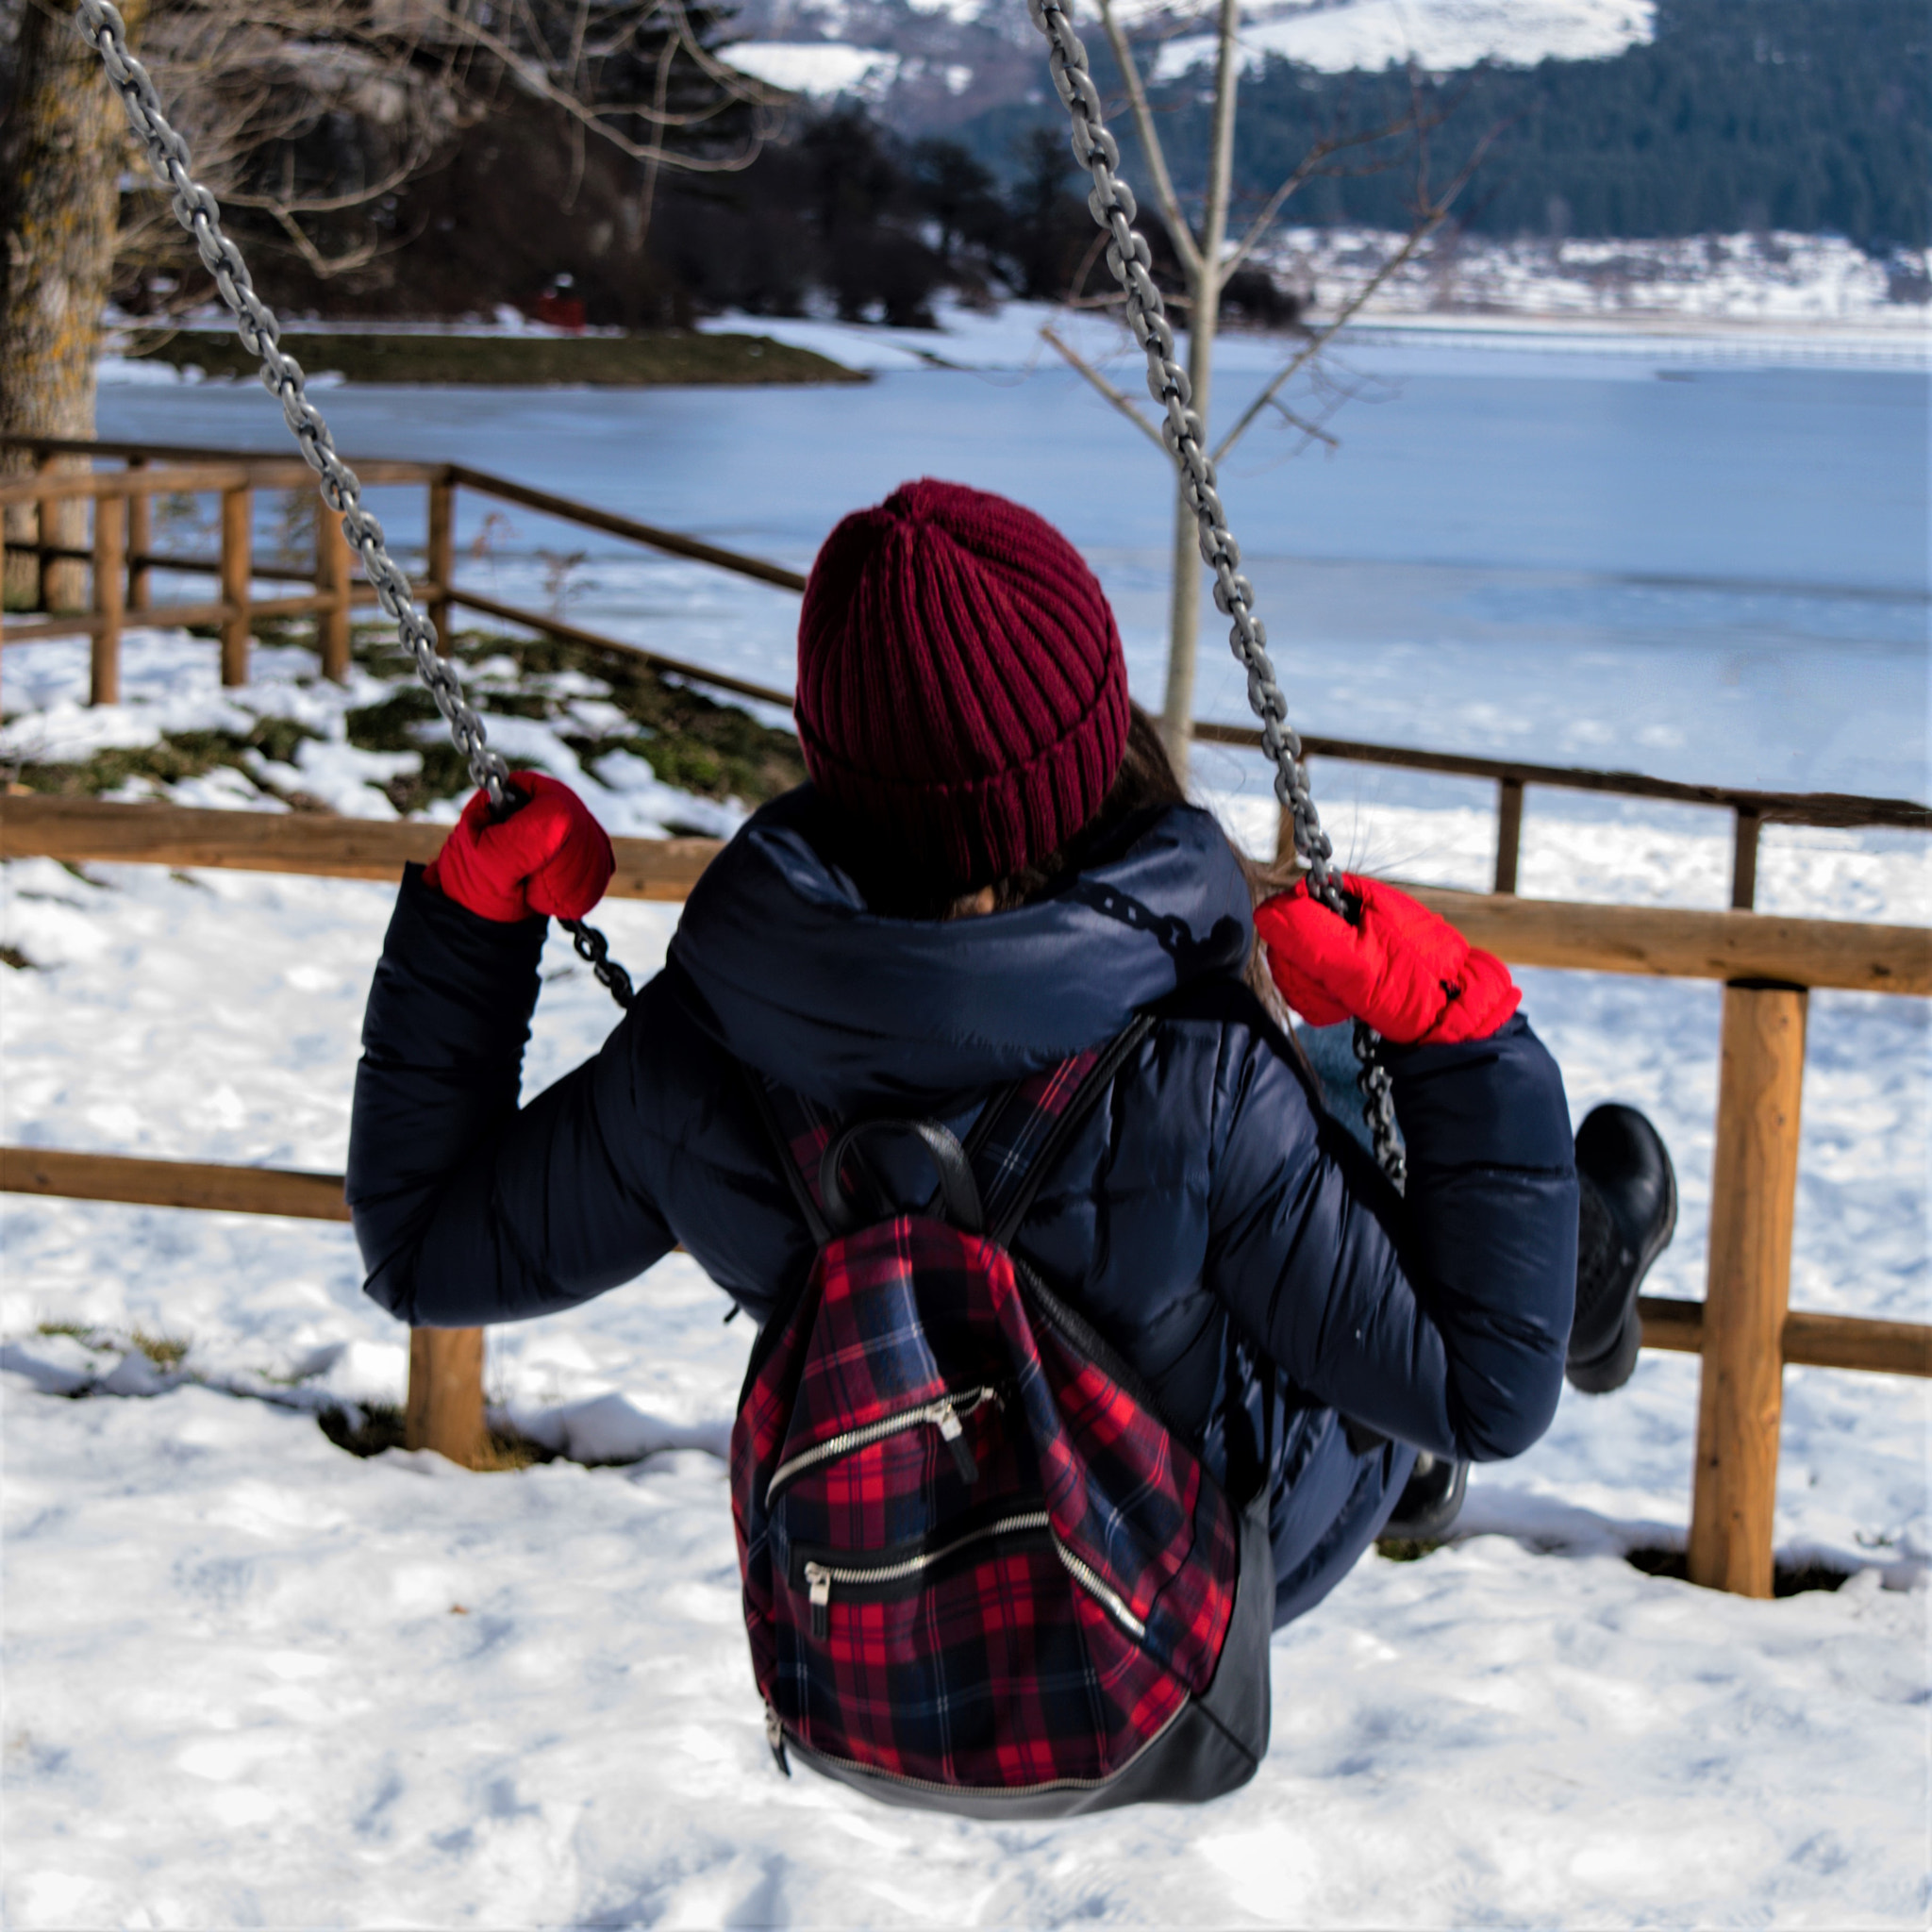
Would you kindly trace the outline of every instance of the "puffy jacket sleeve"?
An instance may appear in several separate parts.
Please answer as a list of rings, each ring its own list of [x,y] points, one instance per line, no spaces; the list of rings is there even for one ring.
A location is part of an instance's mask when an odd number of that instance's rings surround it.
[[[1546,1430],[1558,1400],[1574,1291],[1578,1195],[1561,1074],[1521,1016],[1486,1041],[1392,1052],[1395,1106],[1408,1154],[1407,1192],[1398,1196],[1351,1137],[1311,1105],[1302,1076],[1270,1037],[1230,1028],[1219,1086],[1208,1280],[1298,1389],[1361,1424],[1429,1452],[1485,1461],[1521,1454]]]
[[[544,922],[501,924],[480,919],[422,883],[420,867],[407,872],[367,1006],[352,1116],[347,1192],[371,1296],[412,1325],[457,1326],[500,1323],[567,1307],[638,1275],[675,1244],[661,1209],[663,1148],[657,1139],[625,1128],[648,1047],[671,1026],[659,980],[646,987],[601,1053],[518,1110],[522,1061],[537,991]]]

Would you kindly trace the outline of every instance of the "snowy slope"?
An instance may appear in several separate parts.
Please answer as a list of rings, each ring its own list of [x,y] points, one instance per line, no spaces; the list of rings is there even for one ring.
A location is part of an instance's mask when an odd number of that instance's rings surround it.
[[[897,75],[902,57],[890,51],[838,42],[748,42],[733,45],[724,56],[728,64],[774,87],[819,99],[849,94],[871,100],[889,88]]]
[[[1037,97],[1045,81],[1044,48],[1020,0],[751,0],[736,13],[735,27],[746,36],[725,58],[774,86],[820,98],[852,93],[883,108],[888,119],[907,132],[932,133],[987,108]],[[1241,8],[1241,44],[1254,63],[1274,55],[1324,71],[1373,70],[1414,60],[1432,72],[1458,70],[1485,60],[1526,67],[1545,58],[1582,59],[1610,57],[1653,35],[1655,0],[1259,0]],[[1214,57],[1211,8],[1170,0],[1126,0],[1117,14],[1151,40],[1152,76],[1168,80]],[[1075,23],[1091,42],[1100,31],[1096,8],[1076,7]]]
[[[491,1398],[533,1434],[611,1466],[472,1476],[425,1457],[352,1460],[316,1429],[318,1406],[401,1396],[404,1338],[365,1298],[345,1228],[13,1197],[0,1201],[0,1419],[5,1430],[7,1924],[660,1924],[665,1925],[1923,1924],[1928,1907],[1924,1385],[1797,1370],[1789,1374],[1777,1535],[1784,1554],[1860,1570],[1840,1592],[1748,1605],[1638,1574],[1620,1552],[1681,1540],[1694,1427],[1694,1365],[1652,1356],[1617,1398],[1566,1401],[1532,1455],[1477,1475],[1458,1543],[1414,1565],[1369,1558],[1324,1608],[1275,1641],[1274,1751],[1251,1789],[1211,1808],[1004,1828],[899,1815],[769,1762],[744,1658],[720,1446],[750,1336],[686,1259],[564,1316],[491,1335]],[[0,938],[36,963],[0,981],[7,1141],[322,1168],[341,1164],[358,1013],[391,898],[380,884],[22,861],[5,866]],[[1924,1320],[1932,1095],[1924,1003],[1822,995],[1813,1005],[1794,1290],[1797,1305]],[[1662,1293],[1700,1293],[1717,1036],[1714,988],[1532,973],[1527,1008],[1563,1062],[1574,1109],[1615,1094],[1651,1108],[1677,1154],[1684,1231],[1653,1279]],[[1595,816],[1530,815],[1524,890],[1624,900],[1720,904],[1726,854],[1721,826],[1622,808]],[[1769,909],[1926,921],[1932,909],[1923,841],[1777,830],[1767,835],[1761,901]],[[207,641],[137,632],[128,640],[128,706],[97,729],[335,705],[301,650],[259,653],[257,686],[222,694]],[[1343,853],[1407,875],[1477,884],[1490,859],[1490,814],[1454,802],[1398,803],[1331,770],[1317,780]],[[614,1009],[553,938],[525,1084],[534,1092],[596,1046]],[[58,701],[85,674],[78,642],[8,652],[9,691],[42,698],[9,740],[82,728]],[[1258,770],[1219,754],[1202,768],[1230,823],[1257,841],[1272,824]],[[677,909],[621,903],[598,917],[634,971],[658,965]],[[167,1373],[127,1345],[136,1328],[190,1344]],[[623,797],[590,790],[616,829]]]
[[[1243,8],[1241,43],[1256,65],[1265,57],[1283,58],[1324,72],[1374,71],[1412,61],[1429,72],[1450,72],[1485,62],[1529,67],[1545,58],[1574,60],[1608,58],[1653,37],[1655,0],[1336,0],[1336,4]],[[1210,33],[1174,39],[1162,49],[1154,76],[1165,80],[1215,58],[1215,41]]]

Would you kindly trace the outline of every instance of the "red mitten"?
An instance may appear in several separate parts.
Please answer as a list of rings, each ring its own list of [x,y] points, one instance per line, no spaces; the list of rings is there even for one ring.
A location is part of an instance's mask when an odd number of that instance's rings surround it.
[[[569,920],[584,917],[600,899],[615,869],[608,837],[575,793],[563,783],[536,772],[518,772],[508,779],[508,791],[525,801],[502,821],[493,818],[488,792],[476,791],[424,876],[426,883],[478,915],[503,924],[546,913]]]
[[[1401,891],[1366,878],[1341,876],[1341,889],[1361,900],[1359,924],[1352,924],[1308,897],[1306,881],[1264,903],[1256,913],[1256,928],[1266,944],[1272,975],[1287,1003],[1312,1025],[1328,1025],[1349,1018],[1362,1019],[1387,1039],[1399,1044],[1455,1043],[1489,1038],[1515,1012],[1522,996],[1502,961],[1470,945],[1452,925]]]

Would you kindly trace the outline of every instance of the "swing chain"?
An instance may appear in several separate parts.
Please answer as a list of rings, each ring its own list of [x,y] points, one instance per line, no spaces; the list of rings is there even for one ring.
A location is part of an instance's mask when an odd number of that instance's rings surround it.
[[[221,228],[219,205],[209,189],[193,179],[188,144],[167,120],[150,75],[127,47],[125,23],[110,0],[78,0],[81,33],[101,58],[157,177],[172,193],[175,217],[189,230],[249,354],[259,358],[261,383],[276,399],[306,460],[318,473],[322,496],[341,520],[341,528],[453,738],[474,785],[486,791],[497,814],[514,809],[506,761],[489,746],[483,721],[464,697],[458,674],[437,651],[437,628],[415,605],[408,577],[391,557],[379,520],[362,507],[360,480],[337,453],[325,419],[307,396],[305,372],[279,345],[280,324],[256,291],[242,254]],[[623,968],[609,958],[603,936],[581,922],[563,921],[576,948],[621,1007],[631,1003],[631,981]]]
[[[1175,357],[1174,336],[1153,275],[1150,245],[1132,227],[1138,212],[1136,197],[1118,175],[1119,144],[1105,126],[1101,97],[1090,75],[1088,55],[1061,0],[1027,0],[1030,17],[1049,42],[1053,82],[1071,117],[1073,153],[1093,182],[1087,205],[1094,221],[1108,236],[1105,260],[1123,291],[1127,326],[1145,355],[1149,394],[1163,412],[1160,435],[1177,467],[1184,494],[1197,521],[1201,557],[1213,576],[1214,605],[1231,622],[1230,647],[1246,673],[1248,702],[1261,723],[1261,744],[1275,766],[1274,793],[1291,819],[1296,857],[1307,871],[1309,895],[1347,919],[1356,912],[1330,863],[1334,853],[1310,792],[1300,738],[1288,722],[1288,707],[1267,650],[1264,625],[1254,613],[1254,586],[1239,570],[1240,549],[1227,525],[1201,417],[1191,408],[1191,383]],[[1377,1160],[1399,1189],[1407,1164],[1395,1120],[1391,1080],[1374,1030],[1357,1022],[1354,1041],[1365,1109]]]

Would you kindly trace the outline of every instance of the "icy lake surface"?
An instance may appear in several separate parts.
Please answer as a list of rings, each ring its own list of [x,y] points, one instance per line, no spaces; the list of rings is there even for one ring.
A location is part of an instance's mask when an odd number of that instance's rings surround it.
[[[1624,1552],[1681,1546],[1695,1431],[1695,1364],[1653,1354],[1614,1398],[1570,1395],[1532,1454],[1475,1474],[1458,1541],[1415,1564],[1372,1557],[1274,1647],[1274,1748],[1252,1787],[1212,1807],[1003,1828],[894,1812],[770,1764],[745,1658],[723,1469],[717,1458],[750,1337],[684,1258],[565,1316],[491,1334],[491,1400],[570,1458],[518,1475],[471,1475],[425,1456],[351,1460],[316,1428],[318,1407],[401,1396],[405,1341],[365,1298],[346,1228],[8,1196],[0,1294],[6,1648],[4,1922],[25,1926],[1924,1925],[1928,1884],[1926,1385],[1802,1369],[1788,1373],[1776,1533],[1781,1557],[1856,1572],[1840,1591],[1752,1604],[1639,1573]],[[1897,374],[1409,350],[1357,358],[1382,390],[1338,418],[1341,453],[1277,464],[1262,438],[1227,490],[1301,720],[1314,729],[1756,783],[1924,794],[1924,379]],[[1,1138],[18,1143],[339,1170],[361,1007],[392,896],[380,883],[12,862],[0,934],[39,970],[0,970]],[[1009,490],[1062,522],[1093,556],[1124,611],[1141,696],[1156,696],[1166,493],[1151,448],[1058,374],[891,370],[868,390],[711,393],[324,392],[346,449],[460,459],[801,565],[839,512],[924,471]],[[1925,1321],[1932,1101],[1925,1003],[1828,994],[1812,1001],[1793,1286],[1796,1306]],[[1561,1060],[1574,1114],[1613,1096],[1651,1110],[1676,1157],[1684,1213],[1652,1291],[1702,1294],[1720,995],[1707,985],[1525,972],[1525,1008]],[[262,650],[248,691],[221,693],[208,643],[133,634],[124,706],[86,715],[84,644],[8,652],[6,748],[66,731],[98,743],[269,713],[310,722],[304,788],[379,817],[377,755],[355,752],[306,651]],[[542,599],[562,553],[591,553],[561,583],[575,619],[785,684],[793,601],[509,514],[490,533],[464,566],[508,597]],[[1728,841],[1719,817],[1531,798],[1523,888],[1543,896],[1722,905]],[[1343,849],[1398,874],[1479,886],[1491,860],[1492,804],[1482,788],[1394,783],[1322,766],[1316,780]],[[1923,840],[1786,830],[1766,838],[1759,905],[1790,914],[1932,920]],[[255,389],[174,386],[104,391],[101,434],[276,447],[275,412]],[[553,937],[525,1087],[533,1093],[597,1046],[614,1011]],[[616,829],[645,830],[675,807],[645,771],[591,765],[534,725],[511,748],[581,783]],[[1251,841],[1272,830],[1253,761],[1203,757],[1205,793]],[[676,908],[621,903],[598,917],[635,972],[659,964]],[[1238,717],[1240,690],[1208,655],[1202,709]],[[135,1329],[191,1344],[168,1371],[130,1345]]]
[[[1651,352],[1368,346],[1348,351],[1336,375],[1359,391],[1331,421],[1341,448],[1292,456],[1298,439],[1262,421],[1226,462],[1223,491],[1299,724],[1312,732],[1774,788],[1922,796],[1927,752],[1927,377],[1921,370],[1760,366],[1659,337]],[[881,370],[868,388],[568,391],[332,389],[320,396],[345,452],[455,459],[803,569],[836,519],[913,475],[936,475],[1016,495],[1063,527],[1096,565],[1117,608],[1142,702],[1161,701],[1171,514],[1164,455],[1010,323],[986,345],[934,335],[928,354],[979,354],[998,367]],[[562,601],[572,619],[790,690],[795,603],[791,595],[668,560],[463,491],[459,576],[513,603]],[[283,448],[287,433],[255,384],[106,388],[99,434],[188,443]],[[1198,714],[1244,720],[1244,687],[1206,601]],[[1223,354],[1216,421],[1231,422],[1280,349],[1240,337]],[[422,491],[374,492],[399,534],[420,531]],[[852,331],[818,330],[827,353],[851,355]],[[1109,373],[1139,394],[1133,362],[1116,355]]]

